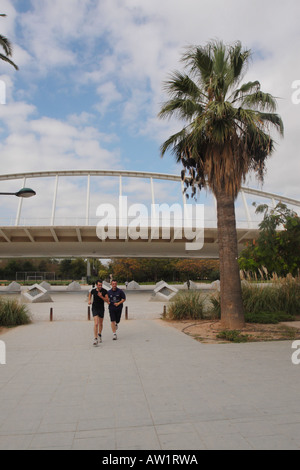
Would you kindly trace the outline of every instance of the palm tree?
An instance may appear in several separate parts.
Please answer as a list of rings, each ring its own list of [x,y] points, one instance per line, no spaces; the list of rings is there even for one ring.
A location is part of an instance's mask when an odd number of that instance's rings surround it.
[[[269,133],[273,127],[283,136],[283,124],[281,119],[276,113],[276,101],[270,94],[262,93],[259,81],[240,84],[250,60],[251,54],[250,50],[243,50],[240,42],[226,46],[222,41],[211,41],[205,47],[195,46],[189,47],[182,59],[189,73],[174,72],[165,84],[165,89],[170,99],[163,104],[159,117],[163,118],[178,117],[187,124],[182,130],[169,138],[161,147],[162,157],[169,149],[174,155],[177,162],[183,164],[182,178],[185,184],[185,191],[191,190],[191,195],[195,196],[198,190],[207,187],[214,193],[217,203],[218,232],[221,284],[221,320],[224,328],[237,329],[243,327],[245,323],[238,263],[238,249],[235,212],[235,201],[248,173],[252,170],[263,180],[267,158],[274,149],[274,141]]]
[[[12,47],[10,42],[5,36],[1,35],[0,36],[0,45],[3,50],[4,50],[4,54],[0,53],[0,59],[10,64],[17,70],[18,70],[18,66],[10,59],[8,58],[12,56]],[[7,15],[3,14],[0,14],[1,17],[5,17]]]

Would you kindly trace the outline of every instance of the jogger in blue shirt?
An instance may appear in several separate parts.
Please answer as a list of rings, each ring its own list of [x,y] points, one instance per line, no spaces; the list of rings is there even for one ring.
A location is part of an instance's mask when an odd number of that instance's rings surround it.
[[[123,309],[123,305],[126,300],[126,296],[123,290],[119,289],[117,286],[117,281],[113,280],[111,284],[112,285],[112,289],[108,291],[109,305],[109,310],[111,322],[111,326],[113,334],[113,340],[117,340],[117,336],[116,332],[118,328],[118,325],[120,322]]]

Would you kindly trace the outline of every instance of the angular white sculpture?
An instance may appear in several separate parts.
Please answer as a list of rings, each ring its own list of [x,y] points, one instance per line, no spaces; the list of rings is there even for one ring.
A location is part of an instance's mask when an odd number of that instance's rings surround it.
[[[192,281],[189,281],[190,285],[190,287],[189,285],[190,290],[197,290],[198,288],[197,284]],[[183,289],[188,289],[188,287],[187,282],[186,282],[183,287],[185,288]]]
[[[132,281],[128,284],[127,289],[130,290],[140,290],[140,286],[137,282],[133,281]]]
[[[156,288],[165,284],[165,281],[162,280],[156,283]]]
[[[105,281],[103,281],[102,285],[104,289],[108,291],[111,290],[111,285]]]
[[[171,300],[179,291],[173,286],[168,285],[166,282],[162,281],[155,286],[154,293],[151,299],[152,300],[164,301],[167,302]]]
[[[81,287],[79,283],[74,281],[75,282],[73,282],[67,286],[66,290],[72,292],[76,292],[81,291]]]
[[[51,289],[51,285],[45,281],[44,281],[39,285],[48,291],[52,290]]]
[[[220,280],[217,280],[211,283],[211,289],[216,290],[220,292]]]
[[[13,293],[17,293],[21,292],[21,287],[19,283],[18,285],[18,283],[14,281],[15,282],[13,282],[6,287],[5,290],[7,292]]]
[[[22,292],[23,299],[25,302],[32,303],[42,303],[53,302],[53,301],[47,290],[37,284],[31,286],[26,292]]]

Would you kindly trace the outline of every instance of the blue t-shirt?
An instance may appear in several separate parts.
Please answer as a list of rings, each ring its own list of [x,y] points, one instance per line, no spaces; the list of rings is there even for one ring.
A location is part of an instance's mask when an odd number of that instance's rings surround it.
[[[121,310],[123,307],[123,302],[120,306],[116,307],[114,304],[119,302],[124,299],[125,300],[126,300],[126,296],[123,290],[122,290],[118,288],[114,291],[112,289],[108,291],[108,295],[110,302],[109,309],[114,310]]]

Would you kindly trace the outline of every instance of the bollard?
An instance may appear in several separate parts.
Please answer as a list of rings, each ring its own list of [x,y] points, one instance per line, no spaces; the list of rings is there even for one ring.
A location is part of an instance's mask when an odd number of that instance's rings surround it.
[[[88,307],[88,321],[92,320],[91,319],[91,309],[89,305]]]
[[[50,322],[53,322],[53,308],[50,308]]]
[[[128,320],[128,308],[126,305],[125,312],[125,320]]]
[[[164,306],[163,313],[163,318],[166,318],[167,312],[167,308],[168,307]]]

